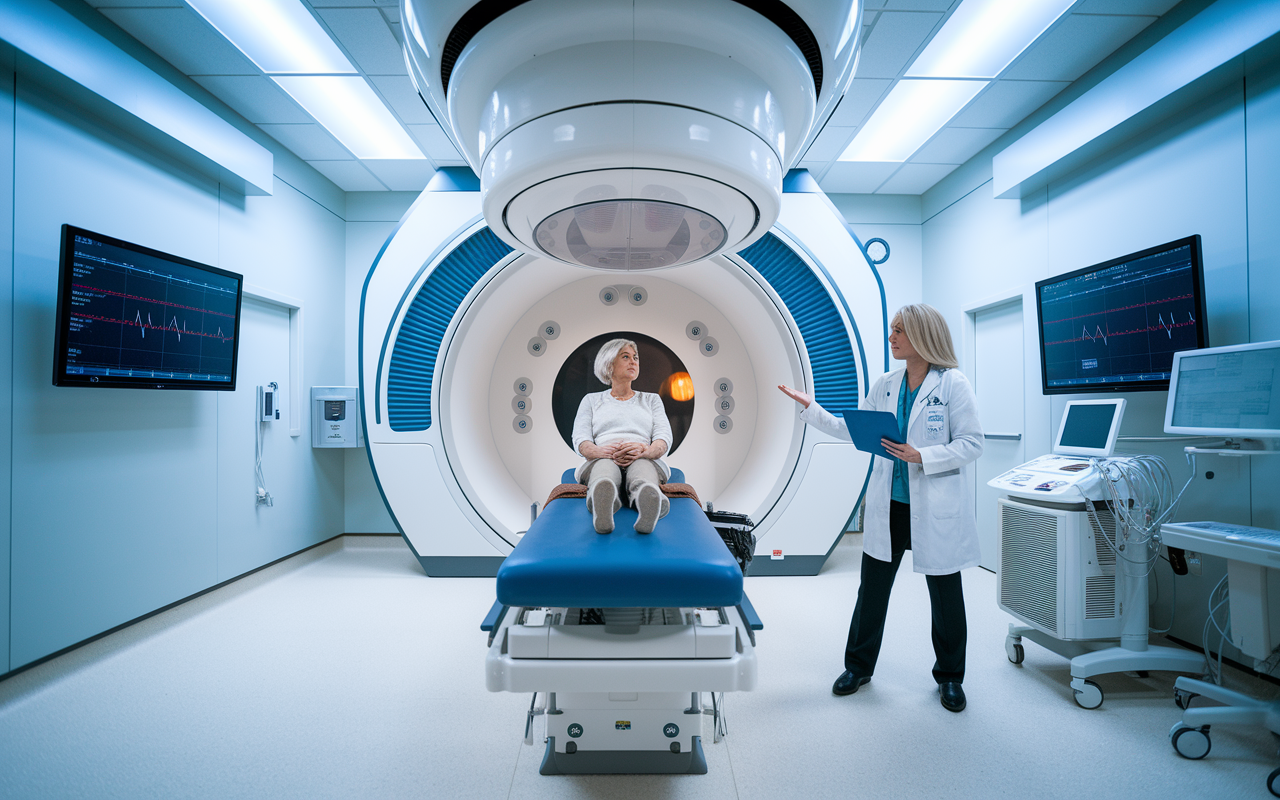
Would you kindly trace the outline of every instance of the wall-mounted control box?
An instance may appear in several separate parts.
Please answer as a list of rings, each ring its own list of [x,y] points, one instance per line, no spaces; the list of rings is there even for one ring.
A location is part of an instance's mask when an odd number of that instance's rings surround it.
[[[311,388],[312,419],[312,448],[355,448],[364,446],[359,416],[357,387],[335,386],[316,386]]]

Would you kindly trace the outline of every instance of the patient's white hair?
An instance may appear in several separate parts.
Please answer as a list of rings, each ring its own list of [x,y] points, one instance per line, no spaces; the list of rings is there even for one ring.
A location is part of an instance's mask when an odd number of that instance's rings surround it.
[[[638,354],[638,347],[634,341],[618,338],[606,342],[599,351],[594,361],[594,373],[601,382],[607,385],[612,385],[613,363],[623,348],[629,346]]]

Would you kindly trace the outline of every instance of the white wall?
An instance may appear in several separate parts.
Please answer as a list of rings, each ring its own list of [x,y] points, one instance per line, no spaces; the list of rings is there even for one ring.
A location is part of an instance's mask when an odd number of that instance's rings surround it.
[[[264,466],[275,507],[255,507],[253,492],[253,417],[255,385],[273,379],[288,384],[288,314],[279,308],[246,301],[241,328],[239,388],[234,393],[52,387],[51,383],[60,227],[65,222],[244,274],[246,282],[301,299],[306,317],[302,387],[343,382],[344,221],[328,208],[337,189],[296,160],[279,157],[273,196],[244,198],[175,163],[157,159],[146,146],[108,128],[20,75],[0,76],[16,95],[0,92],[0,197],[18,202],[0,210],[0,328],[13,333],[0,359],[0,463],[0,496],[12,509],[0,507],[0,559],[0,598],[10,652],[0,651],[0,674],[342,532],[344,493],[343,453],[310,450],[308,403],[303,403],[303,437],[289,437],[287,418],[269,427]],[[324,205],[280,179],[285,174],[292,184],[324,189]],[[11,429],[13,473],[8,474]]]
[[[989,150],[923,197],[928,216],[923,223],[923,300],[939,308],[956,327],[963,323],[964,309],[1003,294],[1031,289],[1035,281],[1198,232],[1203,238],[1206,298],[1210,345],[1218,345],[1280,338],[1280,259],[1276,220],[1280,218],[1280,158],[1280,70],[1262,46],[1238,61],[1238,79],[1228,88],[1200,102],[1107,153],[1075,173],[1020,201],[992,198]],[[1216,457],[1202,457],[1178,518],[1213,519],[1280,528],[1280,499],[1273,490],[1280,475],[1273,465]],[[1207,595],[1226,569],[1221,559],[1206,559],[1203,574],[1179,579],[1177,616],[1172,635],[1199,645]],[[1166,392],[1131,393],[1121,436],[1161,435]],[[1038,376],[1030,372],[1027,397],[1030,440],[1049,441],[1068,396],[1045,397],[1039,393]],[[1121,445],[1120,454],[1152,453],[1164,457],[1179,485],[1190,474],[1179,443]],[[1162,593],[1153,626],[1165,626],[1172,575],[1162,561],[1152,591]]]

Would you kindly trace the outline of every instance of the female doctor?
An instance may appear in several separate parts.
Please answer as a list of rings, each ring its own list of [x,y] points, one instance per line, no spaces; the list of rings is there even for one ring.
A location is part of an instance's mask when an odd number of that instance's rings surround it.
[[[983,436],[970,383],[958,370],[949,328],[941,314],[929,305],[905,305],[892,319],[890,341],[892,355],[907,366],[879,377],[867,393],[863,408],[896,413],[903,445],[882,438],[881,443],[895,458],[876,457],[864,500],[864,546],[858,595],[849,630],[843,672],[833,685],[833,694],[849,695],[871,679],[881,646],[889,596],[904,550],[912,549],[914,570],[926,575],[932,610],[932,640],[936,658],[933,673],[944,709],[959,713],[967,705],[963,689],[967,628],[960,570],[977,565],[980,557],[975,518],[962,469],[982,454]],[[850,439],[844,420],[831,415],[804,393],[780,385],[781,390],[805,407],[801,420],[835,436]]]

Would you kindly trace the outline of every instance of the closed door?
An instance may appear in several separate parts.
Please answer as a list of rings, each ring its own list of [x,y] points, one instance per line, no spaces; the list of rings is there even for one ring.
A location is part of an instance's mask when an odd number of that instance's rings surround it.
[[[998,558],[998,533],[997,500],[1002,494],[986,485],[990,479],[1025,462],[1024,434],[1024,368],[1022,303],[1020,299],[1008,304],[974,313],[975,357],[973,380],[978,406],[979,418],[986,437],[983,455],[976,463],[976,489],[975,506],[981,550],[981,566],[995,572]]]

